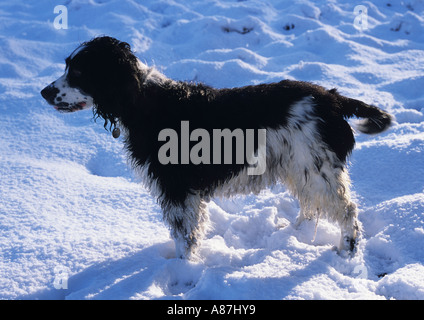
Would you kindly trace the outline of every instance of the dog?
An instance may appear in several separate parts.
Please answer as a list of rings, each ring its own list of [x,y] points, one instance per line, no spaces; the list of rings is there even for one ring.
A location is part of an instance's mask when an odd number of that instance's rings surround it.
[[[171,80],[155,69],[144,64],[132,52],[129,44],[107,36],[102,36],[83,43],[66,59],[65,74],[42,90],[41,96],[60,112],[71,112],[93,107],[94,117],[103,119],[105,128],[117,137],[121,128],[124,134],[124,142],[132,166],[140,175],[162,208],[164,221],[170,229],[171,236],[175,241],[177,257],[190,258],[203,237],[208,220],[207,203],[212,197],[256,193],[279,182],[283,183],[300,202],[300,213],[295,223],[296,227],[305,219],[324,217],[340,224],[341,237],[338,249],[345,252],[354,252],[359,232],[356,204],[351,199],[349,178],[346,166],[347,157],[351,154],[355,143],[353,130],[346,120],[353,117],[364,118],[358,121],[358,130],[367,134],[375,134],[386,130],[392,122],[392,116],[377,107],[340,95],[335,88],[330,90],[307,82],[284,80],[280,82],[233,88],[218,89],[204,84]],[[215,145],[215,134],[224,132],[231,133],[224,145]],[[214,142],[213,148],[206,150],[212,135]],[[181,132],[180,141],[172,135]],[[242,138],[246,135],[250,139],[238,139],[240,132]],[[248,129],[259,135],[249,134]]]

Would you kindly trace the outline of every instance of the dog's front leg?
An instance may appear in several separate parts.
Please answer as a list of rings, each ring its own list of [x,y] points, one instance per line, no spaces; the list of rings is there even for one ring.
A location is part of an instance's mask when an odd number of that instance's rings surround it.
[[[206,205],[199,195],[189,195],[182,205],[169,204],[163,207],[164,219],[170,229],[171,235],[175,242],[176,250],[176,258],[190,259],[194,251],[199,244],[203,237],[205,224],[208,220]]]

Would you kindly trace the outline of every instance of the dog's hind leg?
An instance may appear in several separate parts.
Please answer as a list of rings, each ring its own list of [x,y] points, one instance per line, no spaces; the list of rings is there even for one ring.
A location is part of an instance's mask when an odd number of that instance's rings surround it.
[[[357,211],[356,204],[351,201],[350,188],[350,181],[346,169],[336,168],[332,168],[330,172],[328,169],[324,179],[326,187],[326,191],[321,199],[323,200],[321,203],[321,212],[325,212],[328,218],[338,223],[341,230],[341,238],[338,250],[343,251],[354,252],[357,238],[359,230],[357,218]]]
[[[296,182],[290,184],[291,189],[298,198],[301,208],[299,216],[295,224],[295,228],[304,220],[316,217],[320,215],[338,223],[341,229],[341,238],[339,246],[339,251],[354,251],[359,228],[358,227],[356,205],[351,201],[350,190],[350,181],[347,171],[337,159],[334,154],[323,149],[320,155],[322,160],[320,166],[308,166],[306,162],[301,170],[299,167],[296,172],[304,172],[305,174],[294,175],[287,180]]]
[[[355,203],[350,202],[345,208],[344,215],[339,218],[339,223],[341,230],[341,237],[340,241],[339,250],[343,251],[354,252],[356,244],[359,228],[357,220],[357,212]]]
[[[338,250],[343,251],[354,252],[359,230],[357,218],[357,205],[351,200],[350,185],[350,181],[347,169],[336,166],[327,171],[326,187],[327,185],[326,199],[323,204],[324,205],[323,209],[327,209],[327,215],[330,219],[335,221],[339,224],[341,231],[341,238]]]
[[[208,216],[206,204],[199,195],[195,194],[196,195],[189,195],[183,205],[167,205],[163,207],[164,219],[167,224],[170,228],[171,235],[175,242],[176,250],[176,258],[189,259],[200,242],[203,238],[205,226],[208,220]]]

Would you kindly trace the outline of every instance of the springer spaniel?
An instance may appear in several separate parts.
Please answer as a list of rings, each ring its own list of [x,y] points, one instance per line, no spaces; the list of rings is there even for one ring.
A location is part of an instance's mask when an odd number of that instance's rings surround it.
[[[177,257],[189,258],[203,236],[208,217],[206,202],[212,197],[254,193],[281,181],[299,200],[301,208],[295,225],[313,217],[325,217],[338,223],[341,229],[339,250],[354,251],[359,231],[356,206],[350,196],[350,181],[345,164],[355,144],[352,129],[346,120],[352,117],[365,118],[357,125],[360,131],[367,134],[380,133],[390,126],[392,117],[377,107],[340,95],[335,89],[331,90],[306,82],[284,80],[280,82],[225,89],[218,89],[205,85],[172,80],[142,63],[133,53],[127,43],[105,36],[83,43],[67,58],[65,74],[42,90],[41,95],[60,112],[70,112],[93,107],[95,117],[102,117],[116,138],[123,128],[125,146],[134,168],[139,172],[161,206],[165,220],[176,243]]]

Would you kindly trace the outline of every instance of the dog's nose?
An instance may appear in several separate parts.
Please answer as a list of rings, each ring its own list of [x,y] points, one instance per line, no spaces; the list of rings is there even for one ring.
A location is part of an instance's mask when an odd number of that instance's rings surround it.
[[[52,104],[54,103],[54,100],[58,93],[59,93],[59,89],[58,89],[52,85],[48,85],[50,86],[45,87],[41,92],[42,97],[48,102]]]

